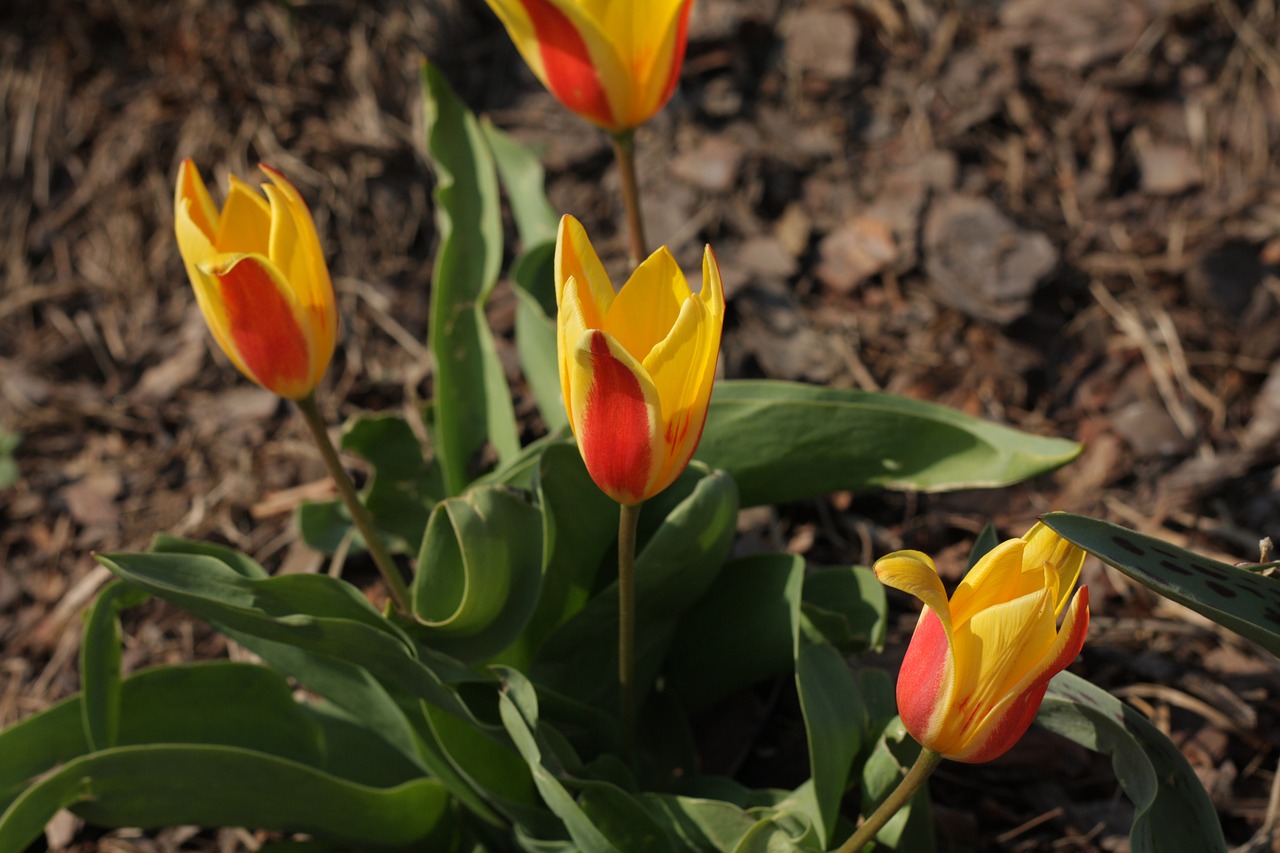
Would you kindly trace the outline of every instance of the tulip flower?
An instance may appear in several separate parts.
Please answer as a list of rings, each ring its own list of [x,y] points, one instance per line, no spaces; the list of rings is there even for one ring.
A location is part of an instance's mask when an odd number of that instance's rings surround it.
[[[263,185],[264,197],[234,175],[222,210],[217,209],[195,165],[188,159],[181,164],[175,195],[175,228],[178,245],[200,309],[218,344],[241,372],[259,385],[285,398],[297,401],[311,394],[329,366],[336,340],[337,320],[334,292],[312,217],[300,194],[280,173],[266,165],[260,166],[272,182]]]
[[[561,384],[571,426],[592,479],[609,497],[626,506],[636,505],[663,490],[683,471],[695,451],[706,418],[719,347],[724,311],[723,289],[714,255],[708,246],[703,257],[701,289],[694,293],[666,246],[651,254],[616,293],[580,222],[567,215],[560,222],[555,256],[558,350]]]
[[[1001,543],[977,562],[948,600],[931,558],[917,551],[899,551],[877,560],[873,570],[881,582],[921,598],[924,608],[900,670],[897,686],[898,709],[906,729],[927,749],[950,759],[970,763],[992,760],[1007,751],[1027,731],[1039,708],[1050,680],[1080,653],[1088,625],[1088,589],[1082,587],[1072,595],[1085,553],[1039,522],[1024,537]]]
[[[568,109],[608,131],[618,133],[633,129],[651,118],[668,101],[676,86],[685,52],[688,18],[694,0],[487,0],[534,74]]]

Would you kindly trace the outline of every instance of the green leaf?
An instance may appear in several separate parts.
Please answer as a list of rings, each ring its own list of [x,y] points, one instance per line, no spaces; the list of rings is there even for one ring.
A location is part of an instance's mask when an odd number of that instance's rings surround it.
[[[424,624],[423,638],[428,644],[462,660],[475,661],[490,658],[510,644],[526,626],[535,608],[542,572],[542,513],[518,492],[503,486],[470,488],[462,497],[447,499],[436,506],[428,524],[413,586],[413,612]]]
[[[0,851],[18,853],[34,840],[60,808],[69,808],[88,821],[99,825],[149,827],[172,825],[241,826],[300,832],[363,846],[394,846],[421,845],[418,849],[443,849],[455,834],[447,793],[440,783],[423,777],[388,788],[375,788],[351,782],[278,756],[230,746],[156,744],[115,748],[74,759],[26,790],[0,817]]]
[[[733,480],[721,471],[701,476],[691,467],[684,482],[697,482],[691,493],[668,514],[662,515],[660,498],[646,504],[642,511],[641,526],[647,511],[662,522],[639,551],[636,561],[636,656],[638,693],[643,696],[657,672],[681,615],[707,591],[718,575],[733,538],[737,511],[737,492]],[[617,701],[617,584],[615,580],[547,638],[536,654],[531,670],[534,679],[580,701],[600,705]]]
[[[563,823],[573,840],[584,853],[628,853],[632,851],[653,851],[657,853],[677,853],[670,836],[639,801],[612,783],[570,777],[545,742],[549,734],[539,722],[537,700],[532,684],[517,671],[509,668],[498,668],[504,687],[500,700],[501,717],[509,735],[529,767],[540,794],[551,810]],[[556,773],[546,764],[549,758],[556,768]],[[570,786],[577,792],[577,796],[570,792]]]
[[[558,364],[554,270],[555,242],[546,242],[532,246],[518,257],[511,270],[511,280],[517,297],[516,318],[516,344],[524,373],[538,406],[539,412],[547,429],[552,431],[568,426],[568,418],[563,399]]]
[[[884,587],[866,566],[815,567],[804,579],[801,630],[815,642],[820,639],[846,655],[883,647],[887,622],[887,600]]]
[[[886,394],[765,380],[716,382],[704,433],[696,456],[711,467],[727,470],[738,482],[744,506],[792,501],[822,495],[836,490],[880,487],[931,492],[1007,485],[1055,469],[1077,456],[1081,445],[1065,440],[1031,435],[973,418],[946,407]]]
[[[196,540],[185,539],[164,534],[156,534],[150,543],[149,550],[156,553],[204,555],[218,560],[245,578],[256,579],[266,578],[270,575],[259,563],[247,555],[229,547]]]
[[[733,849],[757,822],[740,807],[722,800],[697,798],[662,794],[644,794],[643,802],[662,824],[668,827],[683,851],[693,851],[697,853],[716,853]]]
[[[826,643],[812,643],[801,636],[798,641],[795,678],[806,730],[812,781],[812,793],[817,811],[812,815],[815,830],[825,842],[831,840],[854,759],[860,749],[867,716],[854,677],[842,655]]]
[[[575,446],[562,442],[548,446],[538,460],[536,482],[543,519],[542,541],[544,569],[541,588],[534,613],[517,646],[504,655],[503,663],[522,669],[548,635],[581,609],[590,597],[605,556],[615,547],[620,509],[594,485]]]
[[[427,127],[427,147],[436,173],[435,204],[439,243],[432,283],[429,346],[435,359],[435,454],[448,495],[460,494],[476,473],[472,466],[488,441],[502,461],[519,452],[519,438],[510,393],[483,308],[499,274],[503,250],[500,203],[493,159],[476,117],[464,107],[435,66],[423,64],[422,81]]]
[[[19,476],[20,472],[15,456],[15,452],[22,439],[21,433],[7,431],[0,426],[0,489],[6,488],[16,482]]]
[[[98,750],[114,746],[118,739],[120,720],[120,698],[121,634],[119,612],[140,604],[149,597],[143,591],[114,580],[102,588],[87,615],[81,646],[81,680],[84,699],[82,706],[86,738],[90,748]]]
[[[445,495],[439,469],[426,460],[423,447],[407,421],[398,413],[355,416],[344,427],[341,443],[343,448],[356,453],[371,464],[373,471],[364,493],[364,503],[380,531],[389,534],[388,543],[393,549],[402,553],[418,554],[430,508]]]
[[[1044,523],[1059,534],[1141,584],[1256,642],[1274,654],[1280,655],[1280,580],[1207,558],[1157,539],[1105,521],[1054,511],[1041,517]]]
[[[281,676],[261,666],[221,661],[174,667],[159,667],[139,672],[121,681],[119,726],[116,744],[127,746],[163,741],[229,745],[267,752],[302,762],[318,762],[322,753],[321,732],[293,700],[290,688]],[[77,695],[0,732],[0,810],[13,801],[33,778],[90,751],[83,720],[83,699]]]
[[[869,815],[898,787],[907,771],[914,764],[921,748],[907,733],[900,719],[894,715],[885,725],[861,771],[862,814]],[[876,835],[876,843],[886,849],[908,853],[931,853],[935,848],[935,839],[927,784],[920,788],[904,808],[894,815]]]
[[[1105,691],[1069,672],[1054,676],[1035,722],[1098,753],[1109,754],[1119,783],[1136,808],[1130,835],[1132,853],[1191,850],[1213,853],[1227,849],[1215,808],[1183,754],[1168,738],[1137,712]]]
[[[508,198],[521,242],[528,248],[546,242],[554,243],[559,217],[547,198],[545,192],[545,174],[539,155],[496,127],[486,118],[481,120],[480,125],[494,158],[497,169]]]
[[[759,681],[793,670],[795,658],[794,625],[804,573],[804,562],[799,556],[784,554],[758,554],[727,562],[706,594],[681,619],[667,657],[665,677],[668,685],[677,693],[690,713],[695,713]]]
[[[222,628],[289,645],[361,666],[390,686],[464,716],[470,715],[439,668],[462,666],[441,658],[428,664],[411,638],[376,611],[359,591],[343,581],[319,575],[289,575],[255,580],[243,577],[217,558],[195,554],[121,554],[97,555],[98,560],[123,579]]]

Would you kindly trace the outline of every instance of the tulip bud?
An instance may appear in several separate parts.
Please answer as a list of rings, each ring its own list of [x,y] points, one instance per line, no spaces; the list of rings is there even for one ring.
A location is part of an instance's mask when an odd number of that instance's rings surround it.
[[[662,491],[684,470],[697,447],[708,410],[724,315],[724,298],[718,267],[710,247],[704,251],[701,289],[695,293],[665,246],[645,260],[616,294],[580,222],[567,215],[560,222],[555,258],[558,352],[562,389],[569,420],[590,475],[602,491],[621,504],[633,506]]]
[[[179,248],[200,309],[218,344],[241,372],[259,385],[287,399],[298,400],[310,395],[323,376],[333,355],[337,332],[335,295],[312,218],[299,193],[280,173],[264,165],[260,166],[272,182],[263,186],[266,198],[234,176],[222,211],[215,206],[195,165],[188,158],[181,165],[175,193],[175,230]]]
[[[677,83],[686,48],[688,18],[694,0],[487,0],[534,74],[568,109],[608,131],[618,133],[637,127],[658,112],[671,96]]]
[[[919,597],[925,605],[903,661],[897,684],[897,705],[905,727],[922,746],[953,760],[974,763],[992,760],[1011,748],[1028,729],[1041,704],[1050,679],[1068,665],[1081,651],[1088,625],[1088,589],[1083,586],[1072,595],[1085,553],[1039,522],[1023,537],[1002,543],[978,560],[948,600],[931,558],[917,551],[897,551],[878,560],[873,568],[880,582]]]

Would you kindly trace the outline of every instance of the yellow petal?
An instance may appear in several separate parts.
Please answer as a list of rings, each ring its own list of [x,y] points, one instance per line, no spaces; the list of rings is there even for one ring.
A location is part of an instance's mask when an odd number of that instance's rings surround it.
[[[644,360],[655,346],[666,338],[680,314],[683,305],[692,295],[687,280],[667,247],[663,246],[649,256],[634,272],[619,293],[605,315],[603,328],[608,331],[638,360]]]
[[[655,492],[669,485],[687,466],[700,437],[706,410],[705,400],[708,396],[714,373],[716,353],[709,348],[710,328],[705,309],[696,299],[687,298],[668,336],[653,348],[642,364],[654,382],[660,402],[660,436],[664,450],[663,472],[658,476]]]
[[[1015,599],[1026,592],[1022,589],[1022,553],[1025,543],[1019,539],[1011,539],[1000,543],[981,558],[965,576],[952,595],[951,604],[953,616],[958,627],[975,614],[996,603]]]
[[[554,261],[557,305],[562,301],[564,289],[570,278],[576,279],[578,288],[586,288],[581,293],[584,316],[588,328],[604,328],[604,318],[615,298],[615,291],[605,270],[581,223],[571,215],[564,215],[559,224]]]
[[[1083,550],[1064,539],[1042,522],[1038,522],[1022,537],[1027,543],[1023,558],[1023,565],[1028,569],[1035,569],[1047,564],[1057,577],[1056,612],[1060,615],[1079,578],[1085,556]]]
[[[266,200],[246,183],[235,176],[231,176],[228,194],[222,211],[219,230],[214,241],[217,250],[223,253],[254,254],[269,258],[269,237],[271,225],[271,212]]]
[[[957,677],[957,689],[954,700],[956,713],[955,725],[963,729],[969,728],[1008,693],[1013,686],[1039,663],[1053,645],[1056,631],[1052,610],[1052,602],[1046,592],[1042,591],[1013,600],[995,604],[973,615],[964,627],[957,627],[954,646]]]
[[[942,582],[937,574],[935,564],[929,556],[921,552],[912,550],[904,550],[891,553],[877,560],[873,567],[874,574],[881,583],[919,598],[927,608],[937,613],[948,635],[952,635],[952,622],[951,611]]]
[[[190,225],[196,229],[203,237],[203,243],[211,246],[219,226],[219,213],[194,162],[188,158],[182,162],[175,190],[175,214],[185,215]]]

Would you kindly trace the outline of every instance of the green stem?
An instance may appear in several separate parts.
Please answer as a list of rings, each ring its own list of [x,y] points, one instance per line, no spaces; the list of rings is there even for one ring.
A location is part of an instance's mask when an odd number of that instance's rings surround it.
[[[871,815],[860,825],[854,833],[835,853],[859,853],[897,812],[907,803],[942,761],[944,757],[936,752],[922,748],[917,760],[899,784]]]
[[[644,225],[640,202],[634,153],[634,129],[610,135],[621,177],[621,188],[629,226],[632,266],[638,266],[648,255]]]
[[[637,700],[635,674],[635,560],[637,528],[641,504],[631,506],[621,505],[619,520],[618,559],[619,615],[619,674],[620,696],[621,750],[624,760],[630,762],[634,746],[637,712]]]
[[[388,588],[397,610],[406,617],[409,613],[409,593],[404,580],[382,541],[367,510],[361,501],[351,480],[340,461],[318,408],[313,393],[302,399],[296,401],[324,462],[348,510]]]

